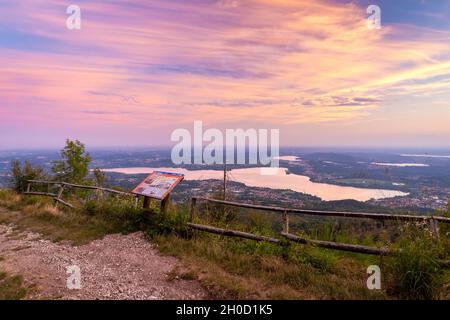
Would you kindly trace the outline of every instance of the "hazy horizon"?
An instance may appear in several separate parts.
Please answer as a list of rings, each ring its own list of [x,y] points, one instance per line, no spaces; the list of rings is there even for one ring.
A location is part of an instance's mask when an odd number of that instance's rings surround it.
[[[363,146],[345,146],[280,146],[280,151],[281,155],[285,155],[286,151],[291,150],[300,150],[304,151],[339,152],[389,152],[399,153],[406,152],[417,152],[417,154],[421,154],[426,153],[435,154],[439,152],[450,152],[450,147],[413,147],[395,146],[389,147],[375,146],[371,147]],[[170,151],[174,145],[157,145],[125,146],[121,145],[111,146],[98,146],[86,145],[87,151],[105,151],[138,150],[136,151],[145,150],[150,151],[154,150],[159,151]],[[9,148],[0,148],[0,152],[59,152],[64,147],[65,143],[61,143],[61,145],[56,147],[49,147]],[[447,156],[450,154],[441,154]]]

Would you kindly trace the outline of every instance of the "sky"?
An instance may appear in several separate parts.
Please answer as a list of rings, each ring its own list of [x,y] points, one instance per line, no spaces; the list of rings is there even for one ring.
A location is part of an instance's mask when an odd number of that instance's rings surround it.
[[[343,0],[103,0],[1,0],[0,5],[0,149],[39,148],[62,147],[66,138],[78,139],[92,147],[125,146],[171,146],[170,135],[178,127],[193,131],[193,121],[203,121],[204,128],[233,129],[279,129],[281,146],[450,147],[450,0],[347,1]],[[68,5],[78,5],[81,10],[81,30],[71,30],[66,27]],[[372,3],[381,8],[381,29],[372,29],[367,26],[367,7]]]

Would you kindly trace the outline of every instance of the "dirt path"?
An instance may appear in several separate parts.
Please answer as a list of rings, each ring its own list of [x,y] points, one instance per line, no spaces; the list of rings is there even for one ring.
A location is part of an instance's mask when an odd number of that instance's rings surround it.
[[[27,285],[35,286],[37,290],[31,290],[27,297],[29,299],[202,299],[207,297],[206,292],[197,281],[171,280],[168,275],[180,262],[175,258],[159,255],[154,245],[145,240],[144,235],[140,232],[127,235],[110,235],[100,240],[96,240],[86,245],[76,247],[66,243],[56,243],[43,239],[39,234],[15,231],[13,226],[0,225],[0,258],[0,270],[13,274],[22,274]],[[66,268],[72,265],[79,265],[81,276],[81,289],[68,289]]]

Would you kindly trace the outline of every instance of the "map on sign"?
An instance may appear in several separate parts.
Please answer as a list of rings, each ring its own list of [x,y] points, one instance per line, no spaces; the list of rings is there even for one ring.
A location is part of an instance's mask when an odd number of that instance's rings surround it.
[[[154,171],[141,182],[137,187],[132,190],[132,194],[133,193],[154,198],[161,200],[165,198],[168,194],[177,184],[183,180],[184,176],[183,174],[174,173],[166,172]]]

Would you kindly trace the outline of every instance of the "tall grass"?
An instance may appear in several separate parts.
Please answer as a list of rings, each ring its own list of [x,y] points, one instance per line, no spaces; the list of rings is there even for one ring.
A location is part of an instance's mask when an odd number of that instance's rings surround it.
[[[443,295],[444,281],[444,271],[439,260],[445,257],[445,248],[441,240],[432,236],[427,226],[420,223],[408,224],[403,228],[402,237],[394,247],[400,251],[398,255],[387,260],[386,267],[390,289],[402,299],[412,299],[416,300],[433,299],[438,299]]]

